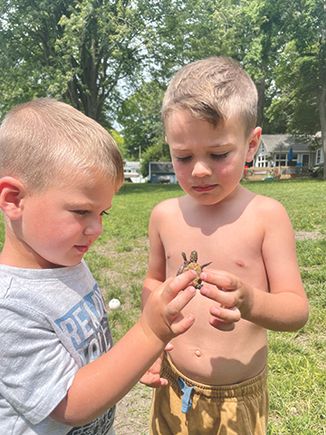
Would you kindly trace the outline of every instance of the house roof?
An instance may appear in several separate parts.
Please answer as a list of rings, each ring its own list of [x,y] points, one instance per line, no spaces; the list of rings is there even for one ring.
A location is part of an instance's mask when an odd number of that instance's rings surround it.
[[[286,152],[292,147],[293,152],[310,151],[310,145],[309,141],[303,138],[299,138],[295,136],[287,134],[262,134],[262,142],[259,149],[268,154],[276,151],[280,152]]]

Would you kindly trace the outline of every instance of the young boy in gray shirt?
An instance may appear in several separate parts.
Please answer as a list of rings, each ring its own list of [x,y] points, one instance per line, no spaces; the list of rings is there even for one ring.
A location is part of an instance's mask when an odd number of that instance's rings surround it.
[[[196,274],[190,271],[166,282],[154,292],[139,320],[113,348],[104,303],[98,286],[82,257],[102,232],[102,218],[111,207],[112,198],[123,182],[123,161],[116,145],[107,131],[94,121],[70,106],[52,99],[38,99],[16,107],[9,112],[0,127],[0,208],[3,212],[5,225],[5,238],[0,257],[0,345],[1,349],[0,372],[0,434],[80,434],[113,435],[114,405],[137,381],[158,356],[171,338],[187,330],[195,322],[192,315],[182,318],[179,311],[194,297],[195,289],[189,285]]]

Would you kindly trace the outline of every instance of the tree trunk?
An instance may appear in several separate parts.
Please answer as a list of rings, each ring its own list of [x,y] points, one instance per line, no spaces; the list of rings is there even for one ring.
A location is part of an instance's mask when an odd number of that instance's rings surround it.
[[[264,113],[265,95],[265,91],[266,83],[265,85],[265,80],[263,77],[256,85],[258,93],[258,101],[257,120],[257,125],[263,127],[264,119]]]
[[[321,132],[321,136],[322,148],[324,156],[323,173],[323,179],[326,180],[326,84],[324,83],[322,87],[321,97],[320,102],[320,116]]]

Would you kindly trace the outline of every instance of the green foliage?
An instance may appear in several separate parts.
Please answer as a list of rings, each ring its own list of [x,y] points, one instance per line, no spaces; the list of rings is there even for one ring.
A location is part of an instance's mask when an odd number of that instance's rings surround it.
[[[30,0],[0,0],[1,19],[0,24],[0,71],[1,75],[0,88],[1,95],[0,112],[5,112],[11,105],[39,96],[52,96],[64,99],[93,118],[100,121],[106,126],[110,126],[110,118],[121,98],[117,84],[126,77],[133,79],[141,67],[141,48],[137,41],[144,30],[144,24],[135,1],[109,1],[105,2],[96,0],[69,1],[65,0],[45,0],[38,2]]]
[[[111,131],[110,129],[110,133],[117,144],[123,156],[124,156],[127,154],[125,140],[123,136],[117,131],[112,129]]]
[[[122,133],[124,137],[129,158],[138,158],[138,149],[141,145],[142,155],[144,159],[144,152],[150,147],[154,145],[163,145],[163,128],[160,116],[160,108],[163,95],[163,91],[158,82],[154,81],[148,83],[144,83],[137,91],[124,101],[118,112],[118,121],[123,127]]]
[[[12,105],[40,96],[51,96],[63,99],[109,128],[118,114],[125,138],[125,158],[134,158],[138,148],[146,149],[162,143],[162,128],[159,116],[163,92],[173,73],[187,62],[213,55],[229,55],[239,60],[255,81],[259,95],[258,122],[266,133],[291,133],[314,134],[321,130],[323,151],[326,156],[326,8],[323,0],[225,0],[162,0],[124,0],[114,1],[88,0],[44,0],[37,2],[33,0],[0,0],[0,118]],[[326,159],[323,172],[326,180]]]
[[[290,41],[285,47],[283,52],[280,56],[279,63],[275,69],[275,76],[278,89],[283,91],[271,103],[267,113],[271,123],[283,116],[287,131],[291,131],[295,133],[314,134],[320,129],[319,108],[320,86],[317,80],[311,80],[311,76],[317,78],[319,75],[317,57],[303,56],[298,53],[297,46],[295,41]],[[292,86],[295,81],[296,86]],[[309,105],[309,111],[306,110]]]
[[[326,11],[322,0],[201,0],[161,0],[125,0],[113,1],[85,0],[44,0],[37,2],[30,0],[0,0],[0,116],[12,105],[37,96],[48,95],[64,99],[110,128],[119,108],[119,122],[123,128],[127,157],[136,157],[135,147],[145,149],[162,142],[162,128],[159,117],[162,94],[171,75],[184,64],[197,59],[213,55],[227,55],[238,59],[255,80],[259,95],[258,123],[263,126],[266,133],[297,132],[306,134],[322,131],[323,145],[326,150]]]

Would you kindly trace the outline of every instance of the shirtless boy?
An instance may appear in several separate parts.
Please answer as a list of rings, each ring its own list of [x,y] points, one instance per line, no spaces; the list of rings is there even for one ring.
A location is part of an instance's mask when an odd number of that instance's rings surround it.
[[[165,94],[162,110],[165,132],[177,178],[186,196],[163,201],[153,209],[149,226],[150,249],[148,272],[144,283],[143,296],[144,307],[150,293],[168,277],[174,276],[183,260],[181,253],[185,252],[188,257],[193,250],[198,251],[198,263],[211,263],[201,274],[204,285],[183,311],[185,315],[191,310],[196,316],[195,325],[184,334],[172,340],[169,353],[155,363],[141,381],[155,387],[152,407],[151,434],[266,434],[268,412],[268,396],[266,384],[267,344],[267,330],[293,331],[302,327],[308,319],[308,304],[297,263],[294,233],[288,216],[282,205],[273,199],[252,193],[240,184],[245,163],[252,161],[260,142],[261,128],[256,126],[257,92],[253,81],[233,59],[221,57],[213,57],[192,63],[182,68],[173,78]]]

